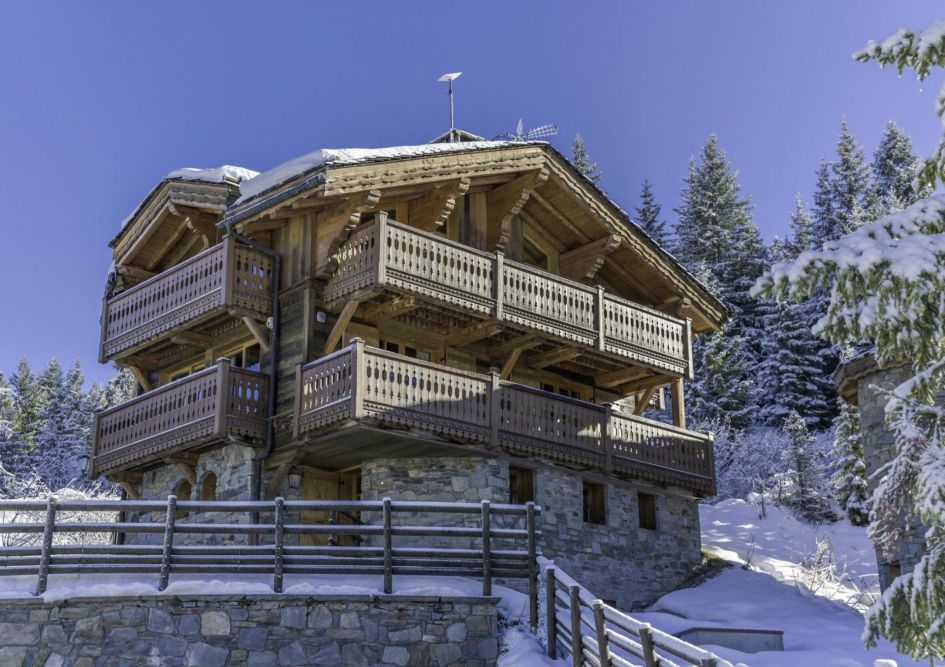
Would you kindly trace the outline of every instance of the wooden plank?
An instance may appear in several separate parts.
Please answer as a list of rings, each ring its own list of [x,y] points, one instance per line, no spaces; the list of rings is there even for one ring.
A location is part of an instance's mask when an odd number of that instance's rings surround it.
[[[650,371],[634,366],[628,367],[602,373],[595,376],[594,381],[596,386],[604,388],[609,388],[621,385],[625,385],[634,381],[650,377]]]
[[[209,347],[213,345],[213,340],[211,336],[190,331],[182,331],[175,334],[170,338],[172,342],[179,345],[188,345],[200,347]]]
[[[537,369],[541,369],[561,363],[575,358],[581,355],[582,351],[578,348],[569,346],[565,346],[529,356],[527,364],[530,368]]]
[[[462,347],[483,339],[493,336],[503,331],[504,327],[501,323],[494,320],[486,320],[468,327],[452,332],[446,338],[447,345],[457,347]]]
[[[362,320],[376,324],[395,318],[419,308],[420,304],[413,296],[401,295],[380,303],[366,306],[362,315]]]
[[[241,319],[249,331],[260,346],[263,353],[268,353],[270,349],[270,344],[268,331],[254,319],[245,315]]]
[[[639,416],[642,415],[649,405],[656,390],[659,385],[654,385],[643,390],[637,399],[632,413]]]
[[[356,299],[352,299],[347,302],[331,330],[326,340],[323,350],[323,354],[328,354],[334,351],[335,348],[342,337],[346,328],[350,322],[360,304],[360,300]]]

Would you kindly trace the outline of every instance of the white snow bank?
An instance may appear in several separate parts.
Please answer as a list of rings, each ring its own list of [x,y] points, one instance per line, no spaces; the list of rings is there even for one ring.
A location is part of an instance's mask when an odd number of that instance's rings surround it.
[[[166,176],[166,180],[179,179],[215,183],[229,182],[238,183],[252,179],[258,176],[260,172],[237,166],[225,165],[213,168],[200,168],[186,167],[172,171]]]
[[[318,168],[327,163],[350,164],[367,161],[418,157],[453,152],[459,152],[497,148],[514,144],[519,146],[522,142],[493,141],[446,143],[376,148],[320,149],[293,159],[265,172],[241,184],[241,195],[234,205],[238,205],[296,177]]]
[[[553,660],[546,655],[543,649],[532,634],[521,629],[512,627],[506,630],[501,637],[500,655],[497,662],[498,667],[561,667],[572,664],[563,659]]]

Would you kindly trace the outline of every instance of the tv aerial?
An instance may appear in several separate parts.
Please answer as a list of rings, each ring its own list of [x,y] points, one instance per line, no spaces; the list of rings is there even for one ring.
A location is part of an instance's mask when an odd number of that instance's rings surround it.
[[[519,119],[514,133],[505,133],[497,136],[496,139],[503,139],[516,142],[526,142],[556,135],[558,131],[558,126],[554,123],[548,123],[537,126],[525,131],[524,128],[523,120]]]

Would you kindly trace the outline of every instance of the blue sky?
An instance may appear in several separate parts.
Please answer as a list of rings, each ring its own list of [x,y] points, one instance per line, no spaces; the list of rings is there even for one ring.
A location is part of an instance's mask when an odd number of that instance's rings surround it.
[[[235,164],[262,170],[315,148],[421,144],[447,128],[446,90],[435,79],[445,71],[465,71],[457,86],[457,125],[489,137],[512,130],[520,117],[527,126],[553,121],[562,129],[555,143],[567,153],[577,131],[604,172],[603,187],[628,210],[636,206],[641,180],[648,176],[670,222],[689,159],[714,131],[741,173],[743,189],[755,202],[755,219],[768,240],[785,229],[796,191],[809,196],[818,160],[831,156],[842,116],[870,153],[889,118],[903,124],[922,152],[931,152],[941,131],[932,110],[940,76],[921,86],[912,78],[851,61],[850,52],[903,26],[920,26],[942,16],[942,4],[907,0],[595,2],[133,2],[63,3],[23,1],[0,6],[0,171],[5,277],[1,284],[0,370],[9,372],[23,354],[37,366],[53,355],[68,363],[79,357],[90,379],[108,378],[112,371],[96,362],[100,301],[110,255],[106,244],[130,210],[168,172],[178,167]]]

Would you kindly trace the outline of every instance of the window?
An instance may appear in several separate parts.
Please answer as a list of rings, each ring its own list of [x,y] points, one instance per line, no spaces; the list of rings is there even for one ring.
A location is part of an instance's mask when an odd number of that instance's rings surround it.
[[[605,485],[588,482],[583,482],[583,518],[584,522],[602,525],[606,523],[604,498],[605,490]]]
[[[217,477],[213,472],[208,472],[204,477],[201,484],[200,493],[200,500],[207,501],[211,501],[216,499],[217,483]]]
[[[191,500],[192,490],[192,486],[188,480],[181,480],[177,485],[174,491],[174,494],[178,501],[187,501]],[[188,517],[188,512],[185,510],[178,510],[176,513],[176,519],[182,519]]]
[[[432,361],[432,355],[429,351],[420,349],[411,345],[403,344],[397,341],[386,339],[379,339],[378,346],[381,349],[404,355],[408,357],[426,361]]]
[[[651,530],[657,530],[656,500],[656,496],[646,493],[638,493],[637,496],[640,528]]]
[[[534,501],[534,471],[532,470],[510,466],[509,471],[509,502],[512,504],[523,504]]]
[[[580,400],[582,397],[578,390],[563,386],[550,383],[541,383],[541,389],[545,391]]]

